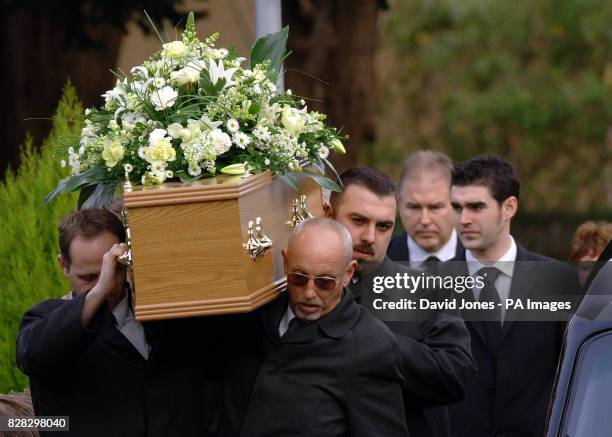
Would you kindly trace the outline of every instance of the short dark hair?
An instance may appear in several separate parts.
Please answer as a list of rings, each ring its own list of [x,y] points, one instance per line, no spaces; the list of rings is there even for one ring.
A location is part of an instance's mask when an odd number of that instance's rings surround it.
[[[120,242],[124,242],[126,237],[125,227],[119,218],[112,212],[106,209],[99,209],[94,208],[77,210],[63,218],[59,225],[59,241],[60,251],[62,256],[68,264],[71,262],[69,250],[71,242],[78,237],[89,239],[93,238],[105,232],[109,232],[117,237]]]
[[[520,183],[518,173],[513,164],[502,158],[491,155],[481,155],[463,162],[459,164],[453,169],[451,186],[456,186],[477,185],[489,188],[492,196],[500,204],[508,198],[514,195],[518,200],[520,191]]]
[[[393,196],[397,200],[397,192],[391,180],[383,173],[375,169],[368,167],[361,167],[357,168],[352,168],[345,171],[339,176],[345,191],[350,185],[356,185],[361,186],[381,197]],[[332,192],[330,198],[330,202],[334,210],[342,199],[342,192]]]

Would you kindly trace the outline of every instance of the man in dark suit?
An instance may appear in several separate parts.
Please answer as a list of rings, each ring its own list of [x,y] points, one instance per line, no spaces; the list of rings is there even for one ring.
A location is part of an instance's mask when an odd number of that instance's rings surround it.
[[[282,250],[287,278],[287,292],[274,301],[252,313],[236,317],[218,334],[227,359],[225,366],[225,389],[218,430],[218,436],[408,436],[403,413],[401,358],[396,340],[386,327],[353,301],[352,296],[344,288],[352,278],[356,263],[351,260],[351,239],[345,228],[335,221],[323,218],[313,218],[298,224],[290,236],[287,250]]]
[[[204,434],[203,378],[201,352],[185,341],[185,326],[176,322],[144,326],[134,319],[129,288],[126,283],[126,270],[116,259],[125,252],[125,230],[120,220],[108,210],[89,209],[77,211],[64,218],[59,227],[60,250],[59,263],[72,285],[72,292],[64,299],[52,299],[37,304],[24,315],[17,340],[16,360],[20,369],[29,376],[35,415],[40,416],[69,416],[69,436],[192,436]]]
[[[446,261],[462,254],[464,249],[453,227],[453,213],[450,203],[450,185],[452,162],[448,156],[440,152],[421,150],[412,154],[406,159],[399,183],[399,213],[405,232],[391,239],[387,251],[388,258],[406,265],[435,274],[439,262]]]
[[[457,230],[466,248],[465,255],[440,267],[443,271],[457,275],[481,276],[486,279],[481,287],[470,290],[464,299],[492,304],[488,317],[466,322],[472,338],[472,352],[480,370],[464,401],[451,406],[451,428],[455,437],[480,437],[489,436],[522,437],[542,435],[547,406],[556,370],[565,324],[561,321],[537,321],[526,319],[520,309],[505,308],[506,299],[537,299],[546,294],[567,295],[570,299],[579,293],[577,272],[567,265],[528,251],[516,243],[510,233],[510,223],[517,211],[520,185],[516,170],[511,163],[498,157],[482,155],[461,164],[453,171],[451,200],[455,213]]]
[[[406,409],[405,414],[409,431],[416,436],[444,436],[449,434],[448,413],[446,407],[426,411],[429,407],[444,406],[463,398],[468,385],[476,369],[470,353],[470,339],[464,323],[459,320],[451,320],[440,312],[431,312],[413,321],[402,321],[402,316],[385,318],[385,322],[395,335],[401,350],[405,383],[404,388]],[[352,258],[359,263],[359,278],[349,284],[357,302],[370,308],[374,277],[394,277],[398,275],[419,276],[421,272],[395,263],[385,255],[395,222],[397,203],[397,197],[393,185],[386,175],[371,168],[356,168],[345,171],[341,176],[343,193],[332,193],[326,214],[343,224],[350,232],[353,243]],[[396,294],[401,291],[386,289],[387,293]],[[426,290],[415,290],[417,296]]]

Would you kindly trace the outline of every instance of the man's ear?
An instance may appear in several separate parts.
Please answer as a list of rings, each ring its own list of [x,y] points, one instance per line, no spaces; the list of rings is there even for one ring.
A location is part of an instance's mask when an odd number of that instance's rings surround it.
[[[333,208],[330,202],[325,202],[323,206],[325,217],[332,218],[333,218]]]
[[[69,265],[66,259],[60,254],[56,256],[60,267],[64,274],[67,276],[69,275]]]
[[[348,265],[345,271],[345,275],[343,281],[343,287],[347,287],[347,286],[351,280],[355,272],[357,265],[357,261],[355,260],[351,260],[351,261]]]
[[[511,196],[505,200],[502,204],[502,215],[505,220],[509,220],[513,218],[516,214],[518,209],[518,200],[515,196]]]

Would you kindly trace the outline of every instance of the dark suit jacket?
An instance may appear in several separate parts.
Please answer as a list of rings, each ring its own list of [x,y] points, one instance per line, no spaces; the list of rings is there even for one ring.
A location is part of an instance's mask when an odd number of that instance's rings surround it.
[[[192,337],[186,334],[183,323],[170,321],[146,325],[147,339],[151,347],[149,358],[146,362],[131,344],[115,327],[113,318],[105,305],[100,308],[88,329],[82,328],[81,311],[85,294],[70,300],[49,300],[36,305],[24,315],[17,340],[17,364],[22,371],[29,376],[35,414],[70,416],[70,431],[61,435],[83,437],[198,436],[204,434],[204,407],[202,359],[193,346],[187,346],[182,339]]]
[[[392,260],[398,262],[406,262],[410,261],[410,255],[408,246],[407,241],[407,233],[403,233],[400,235],[398,235],[392,238],[387,249],[387,256]],[[463,245],[458,236],[457,237],[457,242],[455,254],[455,257],[459,257],[465,253],[465,249]]]
[[[407,436],[401,390],[400,358],[397,343],[388,329],[354,302],[350,293],[345,291],[340,303],[333,311],[316,321],[279,338],[278,327],[288,302],[286,293],[257,311],[234,319],[224,337],[234,341],[224,341],[227,357],[224,399],[219,426],[218,436],[280,436],[332,437],[337,436]]]
[[[517,315],[510,310],[506,314],[502,331],[502,338],[496,351],[488,348],[484,339],[483,323],[478,321],[466,322],[472,338],[472,352],[480,369],[464,401],[451,405],[451,429],[455,437],[482,437],[486,436],[521,437],[538,437],[543,434],[545,417],[555,375],[566,322],[554,321],[533,322],[516,320]],[[528,251],[518,246],[509,298],[526,298],[542,291],[553,290],[559,294],[576,295],[579,291],[577,271],[565,264]],[[456,261],[444,263],[441,270],[448,274],[468,275],[464,256]],[[471,290],[465,298],[474,300]]]
[[[449,436],[448,410],[445,406],[462,399],[476,371],[476,366],[470,351],[470,336],[462,320],[448,318],[448,314],[437,312],[430,312],[419,321],[385,321],[399,343],[402,360],[402,372],[404,376],[405,413],[408,429],[414,436]],[[394,262],[387,257],[376,270],[349,286],[357,302],[367,305],[371,299],[373,278],[377,276],[388,276],[393,277],[397,274],[421,275],[423,273]],[[385,290],[390,293],[406,291]],[[428,407],[444,406],[433,409]],[[417,290],[416,296],[422,292]]]

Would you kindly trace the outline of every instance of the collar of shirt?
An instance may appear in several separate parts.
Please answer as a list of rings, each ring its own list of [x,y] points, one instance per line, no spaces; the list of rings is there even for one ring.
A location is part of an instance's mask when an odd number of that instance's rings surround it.
[[[286,332],[292,319],[296,317],[289,304],[288,304],[285,312],[279,324],[278,330],[279,334],[279,337],[282,337]]]
[[[134,319],[134,315],[133,312],[129,306],[128,299],[128,292],[126,292],[123,299],[116,305],[111,312],[114,316],[117,322],[117,329],[121,330],[127,321]]]
[[[407,234],[407,243],[410,256],[410,266],[414,268],[420,267],[420,266],[428,257],[435,256],[441,261],[446,261],[455,257],[456,253],[457,239],[456,231],[453,229],[449,239],[437,252],[427,252],[422,248]]]
[[[504,274],[509,277],[512,278],[514,267],[514,261],[516,261],[517,251],[517,246],[512,236],[510,236],[511,242],[510,248],[507,251],[502,257],[491,264],[483,264],[472,255],[471,251],[466,249],[466,253],[465,253],[468,270],[470,276],[475,276],[480,269],[486,267],[496,267]]]

